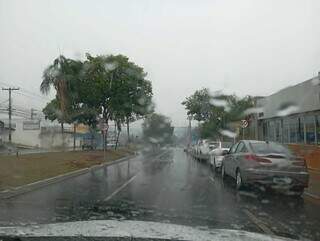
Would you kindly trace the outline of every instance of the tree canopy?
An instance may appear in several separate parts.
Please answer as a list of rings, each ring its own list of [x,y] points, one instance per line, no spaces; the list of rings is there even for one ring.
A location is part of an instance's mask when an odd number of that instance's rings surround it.
[[[174,128],[171,124],[171,120],[167,117],[163,115],[155,113],[152,114],[146,117],[142,125],[143,135],[144,140],[149,143],[156,144],[172,143],[172,140]]]
[[[182,103],[187,111],[187,115],[200,122],[200,136],[203,138],[207,138],[211,137],[216,138],[221,136],[220,131],[224,130],[229,128],[230,123],[238,121],[244,117],[245,110],[254,106],[254,97],[250,96],[246,96],[242,98],[240,98],[235,95],[226,95],[219,93],[215,93],[211,94],[209,88],[204,88],[196,91],[191,96],[187,97]]]
[[[43,111],[47,118],[51,120],[56,120],[63,125],[63,123],[83,123],[95,128],[100,115],[107,121],[114,120],[117,124],[119,130],[121,130],[121,124],[126,122],[128,126],[128,135],[129,133],[129,122],[133,121],[153,112],[152,95],[152,85],[150,81],[146,79],[147,74],[143,68],[130,61],[129,58],[123,55],[101,55],[93,56],[86,53],[86,59],[82,61],[75,60],[60,56],[54,60],[52,64],[46,68],[43,74],[43,80],[40,86],[41,93],[48,94],[52,86],[56,91],[56,95],[55,99],[48,103]]]

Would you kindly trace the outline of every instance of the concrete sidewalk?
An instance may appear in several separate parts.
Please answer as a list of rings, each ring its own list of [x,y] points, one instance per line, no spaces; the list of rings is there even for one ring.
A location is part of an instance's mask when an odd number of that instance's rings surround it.
[[[309,173],[310,177],[309,182],[309,186],[306,190],[305,188],[305,195],[309,196],[316,199],[320,200],[320,171],[312,170],[309,169]]]

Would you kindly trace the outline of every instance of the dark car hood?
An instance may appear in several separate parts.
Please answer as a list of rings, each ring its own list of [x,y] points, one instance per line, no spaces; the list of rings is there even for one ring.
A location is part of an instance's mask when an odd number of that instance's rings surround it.
[[[208,240],[213,241],[217,240],[221,241],[228,240],[254,241],[269,240],[291,240],[288,239],[243,231],[222,229],[195,228],[186,226],[163,223],[135,221],[98,220],[100,221],[84,221],[61,223],[16,227],[0,227],[0,237],[17,236],[21,237],[21,240],[28,240],[28,237],[80,237],[105,237],[105,240],[111,240],[116,237],[119,240],[132,240],[132,238],[144,240]]]

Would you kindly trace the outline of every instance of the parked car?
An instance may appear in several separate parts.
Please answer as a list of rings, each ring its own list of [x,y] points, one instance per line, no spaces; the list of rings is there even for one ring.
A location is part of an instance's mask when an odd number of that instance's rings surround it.
[[[87,149],[92,150],[96,149],[97,145],[96,139],[93,137],[84,137],[82,141],[81,142],[81,146],[82,150],[83,150]]]
[[[228,154],[229,152],[229,148],[218,148],[214,149],[209,152],[210,158],[209,162],[212,168],[216,171],[220,170],[224,156]]]
[[[308,187],[309,176],[305,160],[302,158],[295,156],[288,148],[281,144],[274,142],[247,140],[242,140],[231,147],[230,151],[224,158],[222,162],[221,173],[223,179],[227,175],[228,175],[235,179],[237,189],[241,189],[248,184],[257,184],[273,188],[292,191],[297,195],[301,195],[306,187]]]
[[[221,142],[217,142],[206,140],[204,140],[200,142],[198,146],[199,152],[199,154],[205,154],[205,155],[209,154],[209,152],[217,148],[221,148]]]

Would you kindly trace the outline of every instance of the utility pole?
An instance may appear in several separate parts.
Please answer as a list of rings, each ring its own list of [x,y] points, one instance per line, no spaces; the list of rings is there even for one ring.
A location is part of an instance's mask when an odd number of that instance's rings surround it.
[[[189,123],[188,128],[188,142],[187,144],[189,149],[191,147],[192,141],[192,129],[191,131],[192,127],[191,126],[192,116],[188,116]]]
[[[8,109],[9,119],[9,143],[11,143],[11,131],[12,123],[11,125],[12,109],[12,103],[11,92],[15,90],[19,90],[19,88],[13,88],[9,87],[11,88],[2,88],[2,90],[6,90],[9,91],[9,105]]]
[[[34,118],[34,116],[36,116],[35,110],[36,111],[35,109],[31,108],[31,120],[35,119]]]

